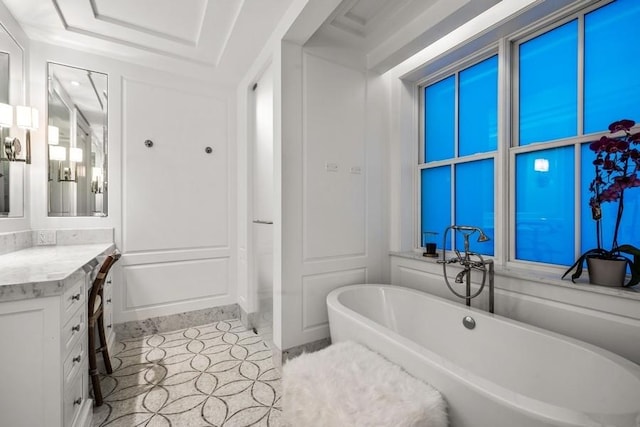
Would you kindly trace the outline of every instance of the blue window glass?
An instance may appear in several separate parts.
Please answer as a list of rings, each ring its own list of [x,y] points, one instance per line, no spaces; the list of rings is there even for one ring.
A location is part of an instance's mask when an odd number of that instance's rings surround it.
[[[456,177],[456,206],[455,225],[467,225],[480,227],[492,240],[482,243],[477,243],[477,235],[469,241],[471,250],[485,255],[494,255],[494,168],[493,159],[482,160],[459,164],[455,167]],[[464,247],[462,236],[458,235],[455,246],[460,250]]]
[[[427,162],[452,158],[454,154],[455,120],[455,76],[451,76],[441,81],[426,87],[424,92],[425,108],[424,107],[425,115],[425,161]]]
[[[493,151],[497,149],[498,86],[498,60],[496,55],[460,72],[459,77],[459,155],[463,156],[477,153]]]
[[[451,169],[449,165],[435,168],[425,169],[421,170],[421,231],[434,231],[439,233],[436,243],[438,248],[442,249],[442,233],[451,223]],[[446,249],[451,249],[450,239],[449,237]]]
[[[574,244],[575,240],[574,223],[574,148],[570,146],[516,155],[516,259],[563,265],[571,265],[574,261]]]
[[[637,74],[640,69],[640,56],[634,53],[640,37],[640,2],[636,0],[618,0],[585,15],[585,43],[584,66],[585,70],[584,101],[584,133],[600,132],[607,129],[610,123],[625,118],[640,122],[640,79]]]
[[[597,247],[596,224],[592,217],[591,211],[588,202],[592,195],[588,188],[595,175],[595,170],[592,162],[595,158],[595,154],[589,149],[588,144],[583,144],[582,149],[581,182],[580,186],[582,203],[581,204],[581,253]],[[618,235],[618,244],[630,244],[640,248],[640,188],[631,188],[624,191],[624,212]],[[618,203],[614,202],[601,204],[602,212],[601,228],[602,232],[602,247],[607,250],[611,249]]]
[[[578,51],[577,42],[578,30],[577,21],[572,21],[520,45],[519,60],[519,144],[524,145],[573,136],[577,135],[577,57]]]

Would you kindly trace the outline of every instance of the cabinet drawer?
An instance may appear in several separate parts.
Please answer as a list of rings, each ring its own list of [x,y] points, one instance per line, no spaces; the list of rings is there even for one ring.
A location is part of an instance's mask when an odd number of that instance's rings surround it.
[[[65,388],[69,384],[74,377],[81,368],[82,367],[86,366],[85,359],[87,357],[86,348],[86,344],[85,340],[79,340],[69,353],[66,358],[63,364],[63,375]]]
[[[76,311],[66,323],[62,330],[61,336],[62,350],[63,357],[67,356],[72,347],[76,342],[79,337],[86,335],[86,310],[82,307],[78,307]]]
[[[85,286],[85,275],[80,275],[76,280],[63,295],[63,322],[73,315],[75,311],[78,307],[82,307],[85,303],[86,299]]]
[[[63,411],[64,426],[72,426],[75,418],[82,407],[84,403],[85,395],[84,391],[85,387],[84,383],[86,380],[87,376],[80,372],[74,376],[71,383],[64,388]]]

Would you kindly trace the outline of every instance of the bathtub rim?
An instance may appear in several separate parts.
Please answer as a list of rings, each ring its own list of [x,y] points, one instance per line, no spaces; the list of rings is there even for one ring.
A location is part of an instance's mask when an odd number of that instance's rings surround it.
[[[466,306],[426,292],[402,286],[385,284],[356,284],[339,287],[329,293],[326,300],[328,309],[351,317],[354,322],[376,333],[386,333],[403,349],[427,360],[430,366],[438,371],[454,376],[456,380],[499,403],[505,402],[539,419],[547,421],[561,421],[568,425],[595,426],[603,426],[589,416],[611,416],[628,414],[625,412],[587,412],[560,406],[524,395],[493,382],[450,362],[440,355],[342,304],[338,298],[343,292],[360,289],[388,289],[431,298],[457,310],[467,310],[470,315],[489,318],[509,324],[520,329],[525,329],[563,341],[610,360],[620,366],[640,383],[640,365],[610,351],[577,339],[496,314],[489,313],[480,309]],[[427,355],[423,356],[420,351],[426,351]]]
[[[336,307],[344,307],[348,310],[353,311],[339,302],[338,295],[344,291],[354,289],[376,287],[384,289],[392,289],[429,297],[449,306],[457,309],[468,310],[474,314],[494,319],[508,323],[520,328],[532,330],[535,332],[551,336],[557,339],[569,342],[603,356],[607,357],[624,366],[635,373],[639,381],[640,379],[640,366],[618,354],[606,349],[572,337],[520,321],[503,316],[499,314],[488,312],[478,308],[466,306],[436,295],[430,293],[415,289],[397,285],[381,284],[356,284],[339,287],[333,290],[327,295],[327,305],[331,304]],[[354,312],[357,315],[365,319],[366,317]]]

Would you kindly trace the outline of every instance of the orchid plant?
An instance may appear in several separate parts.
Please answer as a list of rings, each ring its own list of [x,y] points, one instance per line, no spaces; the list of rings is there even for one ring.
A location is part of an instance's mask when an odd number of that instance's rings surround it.
[[[595,169],[595,176],[589,187],[592,195],[589,202],[593,219],[596,223],[597,248],[591,249],[581,255],[577,261],[564,273],[563,278],[574,269],[575,271],[571,276],[572,282],[582,275],[584,261],[591,257],[606,259],[624,260],[631,271],[631,279],[624,286],[632,286],[640,282],[640,249],[628,244],[618,245],[618,235],[624,209],[624,201],[625,191],[635,187],[640,187],[640,132],[632,134],[631,129],[636,123],[632,120],[625,119],[612,123],[609,127],[610,135],[603,136],[598,140],[591,143],[589,147],[595,154],[596,158],[593,162]],[[602,242],[602,211],[601,204],[610,202],[618,203],[612,241],[610,249],[604,249]],[[623,131],[622,135],[612,136]]]

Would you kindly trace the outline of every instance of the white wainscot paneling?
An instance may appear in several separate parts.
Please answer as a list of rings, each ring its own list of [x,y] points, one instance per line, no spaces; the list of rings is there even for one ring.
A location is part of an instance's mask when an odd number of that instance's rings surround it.
[[[218,258],[155,264],[132,265],[123,267],[123,309],[122,318],[118,321],[125,321],[173,314],[233,303],[232,298],[229,294],[228,273],[228,258]]]
[[[431,271],[427,272],[422,270],[405,266],[398,266],[395,271],[393,283],[397,285],[414,289],[429,293],[433,295],[463,304],[464,300],[454,295],[447,287],[444,281],[441,266],[436,267],[436,272]],[[466,285],[454,283],[455,275],[461,270],[453,266],[448,266],[447,269],[450,285],[460,294],[464,294]],[[472,307],[488,310],[488,282],[485,289],[478,297],[472,299],[471,303]],[[472,272],[472,293],[477,292],[481,278],[480,274],[476,272]]]
[[[228,118],[226,102],[218,99],[141,82],[123,79],[124,190],[123,235],[124,249],[127,253],[158,250],[228,246],[229,215],[228,188],[227,124]],[[145,140],[154,141],[150,149],[144,145]],[[208,145],[214,150],[210,155],[204,151]]]
[[[35,298],[11,302],[3,302],[0,306],[0,336],[1,340],[0,361],[0,425],[21,427],[53,425],[59,425],[62,419],[59,401],[59,397],[62,386],[60,380],[60,342],[58,337],[60,333],[59,298]]]
[[[364,136],[365,128],[365,77],[363,73],[305,53],[304,58],[304,187],[304,260],[361,255],[365,254],[366,207],[365,158]]]
[[[529,280],[507,277],[496,274],[495,310],[496,314],[581,340],[616,353],[636,363],[640,363],[640,316],[638,301],[585,291],[578,286],[571,288],[540,283]],[[441,272],[442,266],[430,263],[392,257],[392,284],[416,289],[463,304],[463,300],[452,295],[444,283]],[[486,310],[488,306],[488,287],[482,294],[471,302],[474,307]],[[456,286],[459,292],[464,293],[464,285],[454,285],[452,281],[459,269],[447,267],[452,286]],[[472,293],[478,289],[477,284],[472,283]]]
[[[351,270],[304,276],[302,282],[302,300],[303,298],[302,310],[303,330],[306,331],[322,328],[328,328],[328,316],[326,304],[326,297],[332,290],[342,286],[366,283],[366,268],[357,268]]]

